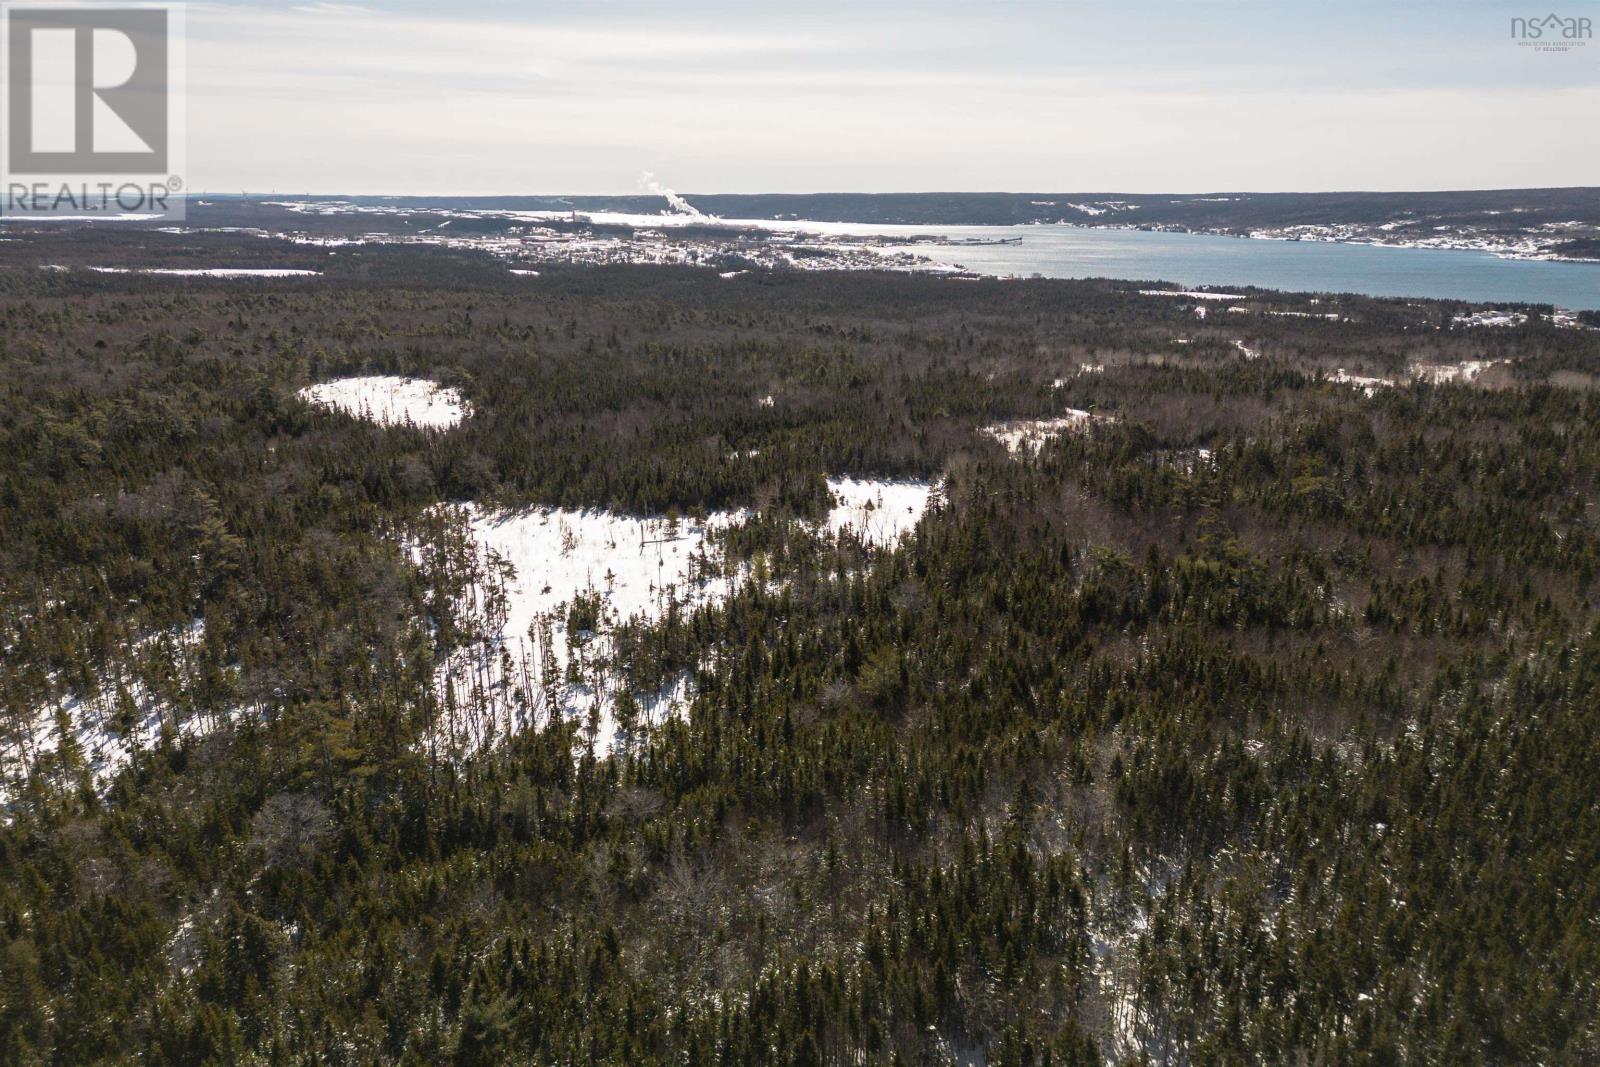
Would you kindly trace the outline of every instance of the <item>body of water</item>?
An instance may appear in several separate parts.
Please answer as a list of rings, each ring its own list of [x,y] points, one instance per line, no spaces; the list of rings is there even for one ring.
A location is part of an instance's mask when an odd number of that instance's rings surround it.
[[[941,234],[954,239],[1022,238],[1021,244],[968,246],[905,245],[905,250],[984,274],[1071,278],[1100,277],[1171,282],[1186,286],[1253,286],[1291,291],[1346,292],[1375,296],[1455,299],[1482,303],[1511,302],[1546,303],[1569,309],[1600,309],[1600,263],[1510,260],[1486,252],[1250,239],[1191,234],[1052,226],[986,227],[857,227],[834,223],[828,231],[887,234]]]

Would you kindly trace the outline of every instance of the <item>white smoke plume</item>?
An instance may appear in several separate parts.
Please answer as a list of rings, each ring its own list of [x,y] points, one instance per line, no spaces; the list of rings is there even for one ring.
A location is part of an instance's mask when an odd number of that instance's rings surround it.
[[[664,197],[675,212],[696,217],[708,217],[676,192],[660,183],[652,172],[646,171],[641,174],[640,184],[649,191]]]

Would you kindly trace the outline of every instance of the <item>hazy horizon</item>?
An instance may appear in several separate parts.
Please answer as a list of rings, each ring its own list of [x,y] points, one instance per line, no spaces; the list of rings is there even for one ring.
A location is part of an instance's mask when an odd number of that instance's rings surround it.
[[[766,189],[742,190],[708,189],[672,189],[676,195],[708,197],[733,196],[825,196],[1058,195],[1106,196],[1116,195],[1200,197],[1210,195],[1387,195],[1523,191],[1600,190],[1600,179],[1593,183],[1570,185],[1409,188],[1276,189],[1256,188],[1168,188],[1149,190],[1077,188],[1009,188],[957,189],[947,188],[866,190],[846,188],[806,190]],[[334,189],[302,191],[260,189],[228,190],[191,190],[187,198],[211,198],[274,196],[289,198],[319,198],[348,196],[385,198],[480,199],[573,197],[606,198],[664,198],[664,194],[638,190],[579,190],[459,192],[370,191],[354,189]]]

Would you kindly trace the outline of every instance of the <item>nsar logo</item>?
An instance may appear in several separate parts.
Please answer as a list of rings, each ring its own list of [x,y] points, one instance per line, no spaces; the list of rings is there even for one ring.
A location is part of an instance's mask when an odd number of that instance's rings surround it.
[[[1521,46],[1530,47],[1537,51],[1566,51],[1585,45],[1593,36],[1593,27],[1591,18],[1584,16],[1565,16],[1551,13],[1542,17],[1515,17],[1511,19],[1511,36]]]

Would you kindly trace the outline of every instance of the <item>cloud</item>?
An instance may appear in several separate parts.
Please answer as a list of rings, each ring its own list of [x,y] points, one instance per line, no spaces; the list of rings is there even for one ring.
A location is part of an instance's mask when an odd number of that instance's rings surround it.
[[[189,5],[190,162],[192,187],[392,192],[632,192],[645,166],[672,175],[675,186],[689,191],[956,188],[1175,190],[1582,184],[1600,171],[1600,150],[1579,135],[1600,99],[1590,66],[1537,66],[1469,19],[1455,28],[1432,21],[1337,14],[1244,18],[1260,7],[1219,2],[1114,13],[1100,5],[898,9],[876,4],[858,8],[536,7],[505,13],[460,8],[447,15],[334,3],[269,8]],[[1486,131],[1518,129],[1517,137],[1486,152]],[[1408,34],[1431,34],[1425,61]]]

